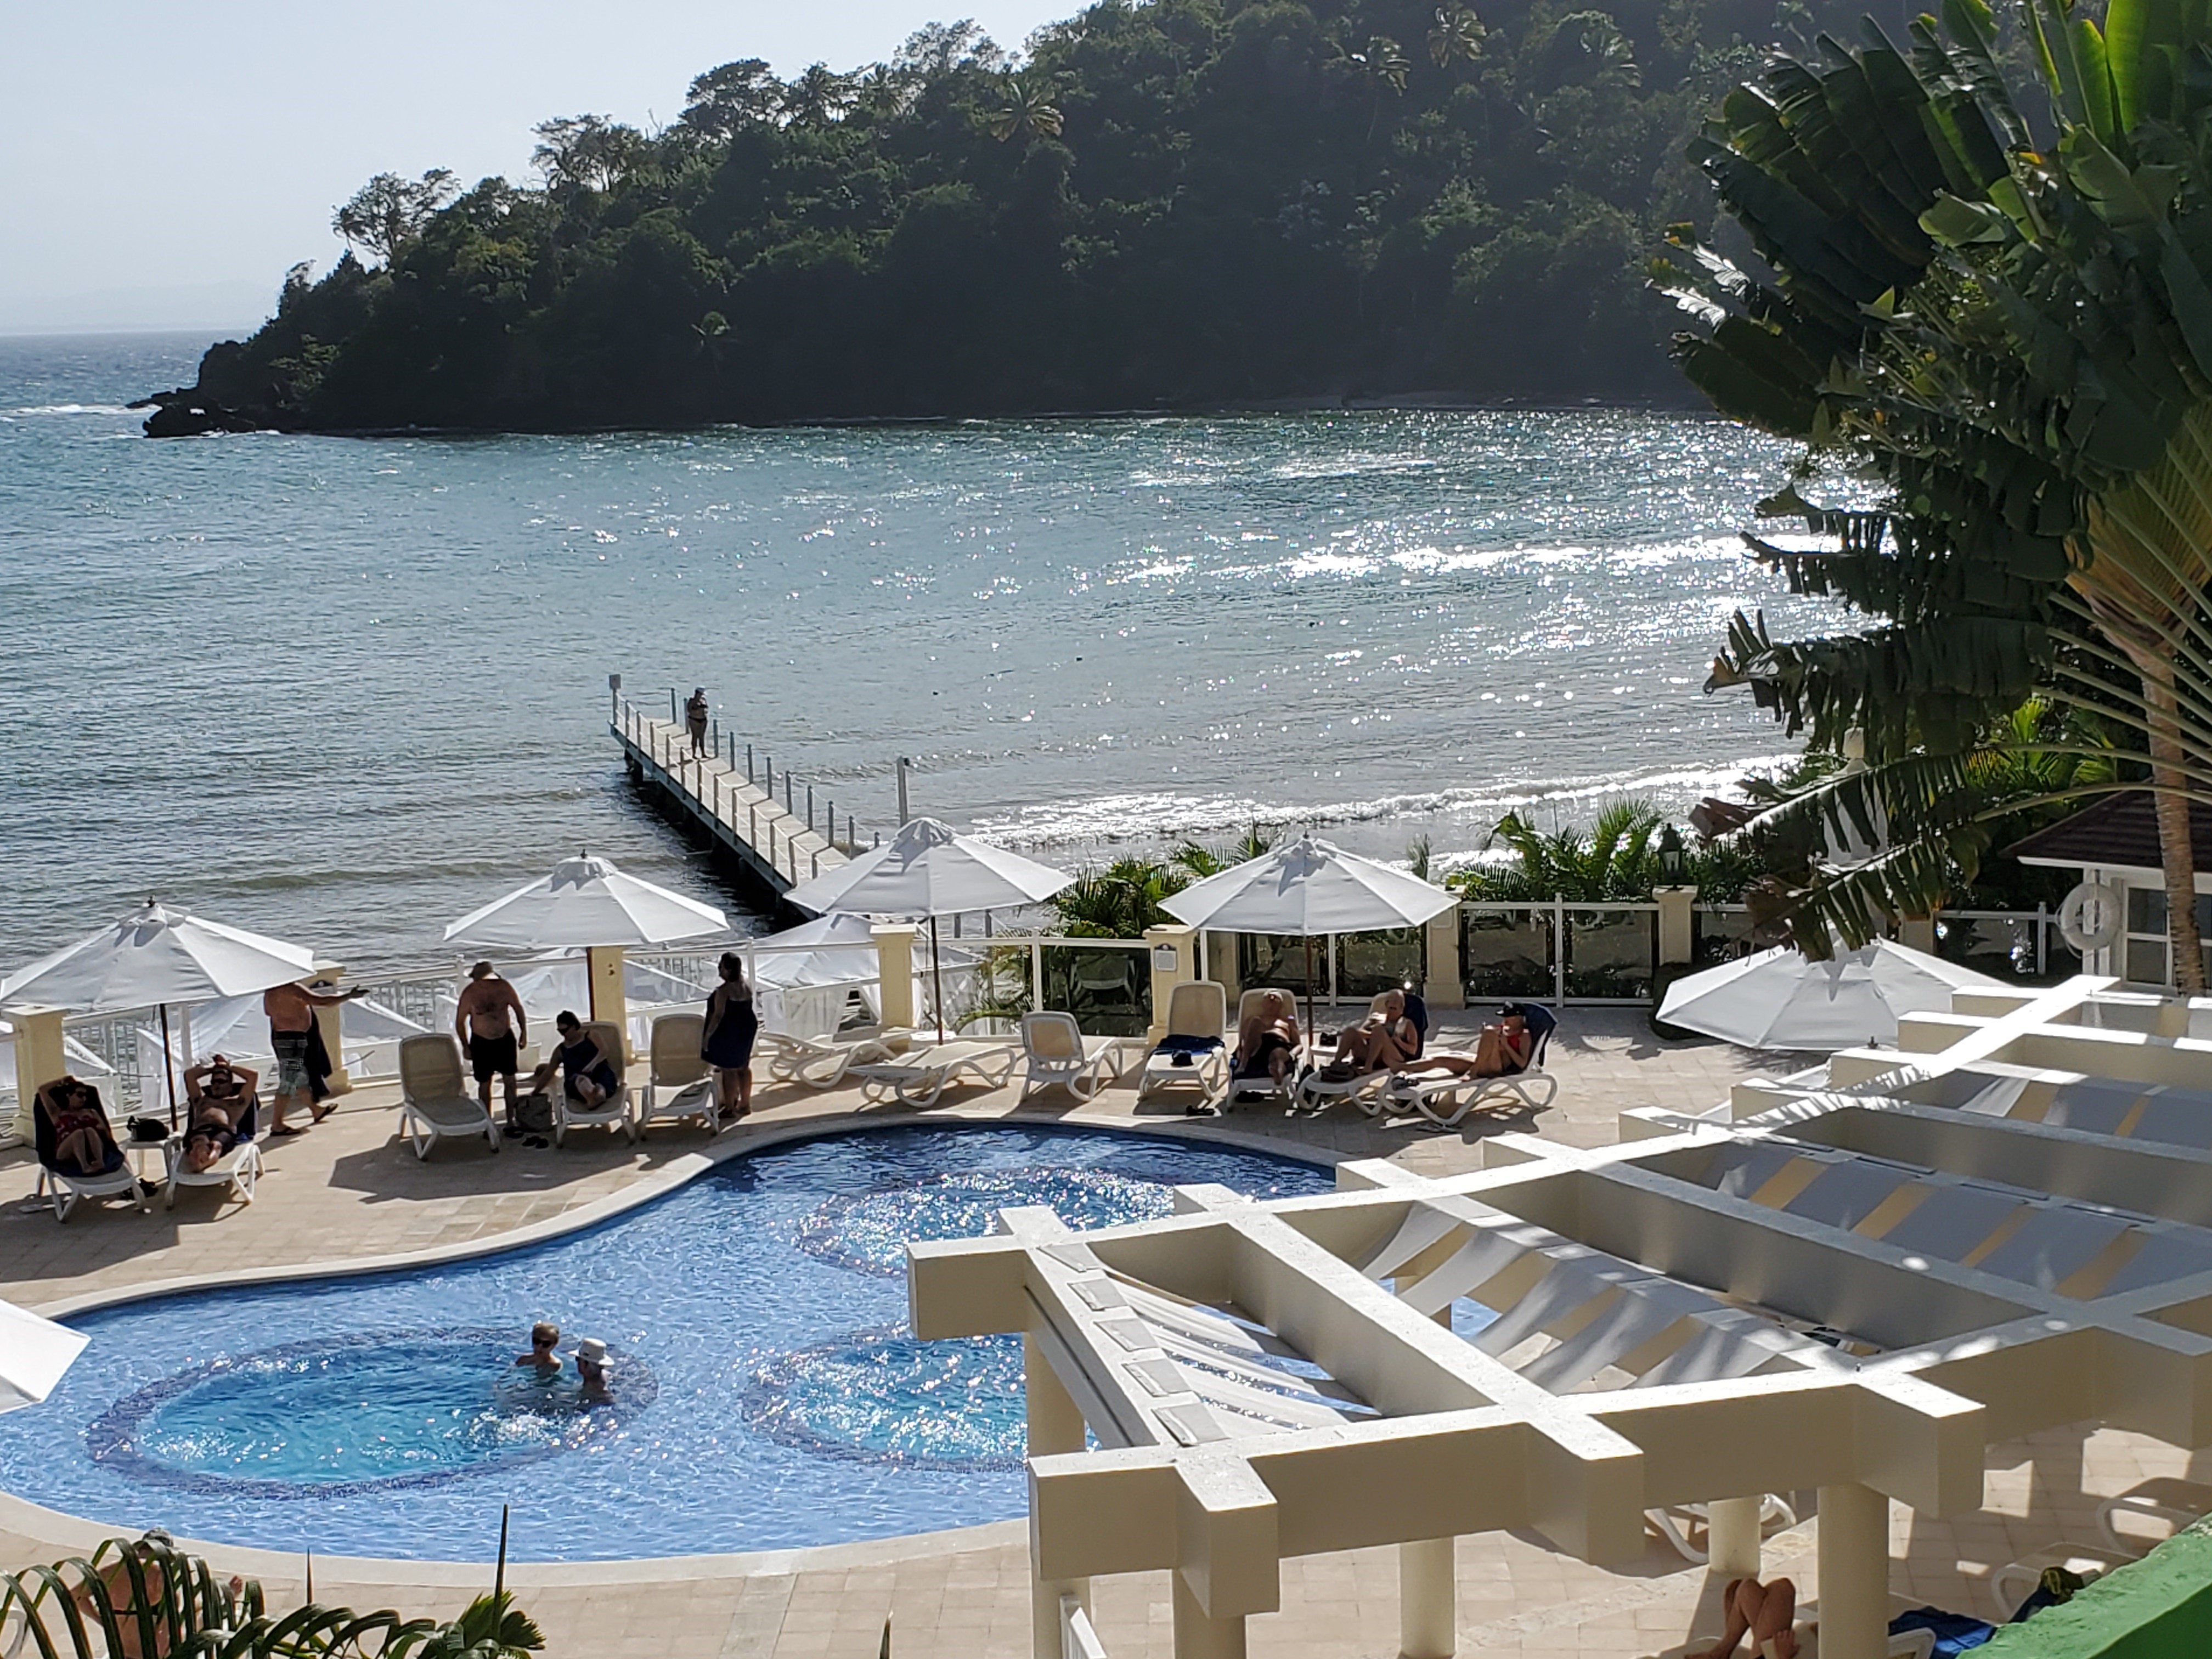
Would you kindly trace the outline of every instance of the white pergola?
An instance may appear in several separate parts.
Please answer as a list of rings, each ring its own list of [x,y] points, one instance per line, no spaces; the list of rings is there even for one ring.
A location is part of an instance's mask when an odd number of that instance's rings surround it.
[[[1887,1649],[1889,1499],[1938,1517],[1979,1508],[1986,1447],[2037,1430],[2093,1419],[2193,1449],[2212,1438],[2212,1006],[2118,992],[2111,981],[2081,977],[2051,991],[1960,995],[1952,1014],[1909,1017],[1898,1049],[1844,1051],[1820,1076],[1745,1085],[1709,1117],[1632,1112],[1618,1146],[1587,1152],[1516,1133],[1488,1140],[1481,1172],[1430,1180],[1382,1161],[1340,1164],[1336,1194],[1257,1204],[1219,1188],[1182,1188],[1170,1219],[1075,1235],[1042,1208],[1005,1211],[994,1236],[909,1247],[913,1323],[925,1339],[1017,1331],[1025,1335],[1036,1654],[1062,1652],[1062,1597],[1081,1605],[1096,1576],[1171,1570],[1177,1659],[1241,1656],[1246,1616],[1277,1608],[1281,1559],[1393,1543],[1401,1547],[1401,1652],[1436,1659],[1455,1649],[1454,1536],[1523,1528],[1599,1565],[1640,1557],[1647,1509],[1708,1504],[1714,1568],[1756,1572],[1762,1495],[1815,1488],[1824,1659],[1877,1659]],[[1453,1305],[1473,1302],[1497,1317],[1468,1338],[1449,1329]]]

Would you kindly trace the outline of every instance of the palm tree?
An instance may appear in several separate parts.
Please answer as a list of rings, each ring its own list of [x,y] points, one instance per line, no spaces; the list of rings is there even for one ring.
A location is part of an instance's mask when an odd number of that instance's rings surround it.
[[[1346,54],[1346,59],[1370,82],[1373,94],[1373,106],[1365,142],[1371,143],[1379,117],[1382,93],[1386,88],[1401,98],[1407,91],[1411,63],[1400,45],[1389,36],[1377,35],[1370,37],[1364,51]]]
[[[2181,232],[2212,207],[2212,86],[2172,66],[2196,60],[2203,44],[2181,11],[2115,0],[2104,33],[2052,0],[2023,3],[2023,27],[2059,131],[2056,145],[2036,143],[1998,58],[1992,15],[1980,0],[1948,0],[1943,26],[1917,22],[1911,58],[1884,42],[1808,65],[1784,57],[1730,99],[1694,154],[1777,278],[1769,287],[1677,233],[1696,266],[1662,276],[1700,323],[1677,347],[1685,372],[1726,412],[1807,441],[1806,479],[1826,464],[1866,467],[1888,488],[1879,511],[1841,514],[1808,506],[1794,486],[1772,505],[1834,544],[1815,555],[1754,543],[1799,591],[1838,597],[1888,622],[1863,635],[1778,642],[1758,619],[1736,618],[1712,683],[1752,684],[1762,703],[1823,743],[1853,724],[1868,729],[1871,768],[1835,779],[1782,810],[1890,833],[1888,851],[1852,871],[1817,872],[1795,900],[1799,945],[1819,952],[1831,926],[1856,945],[1892,915],[1926,909],[1954,866],[1948,843],[1978,832],[1993,809],[1970,775],[1977,737],[2029,690],[2130,733],[2148,753],[2178,983],[2203,988],[2187,807],[2212,799],[2212,248]],[[2046,799],[2075,802],[2134,783],[2069,780]]]
[[[1189,872],[1176,865],[1125,856],[1103,868],[1086,870],[1050,901],[1062,931],[1072,937],[1140,938],[1148,928],[1174,923],[1162,904],[1194,878]]]
[[[1650,845],[1663,820],[1661,812],[1648,802],[1630,799],[1607,803],[1587,831],[1565,827],[1547,834],[1517,810],[1499,819],[1485,842],[1485,851],[1501,844],[1514,854],[1515,863],[1503,869],[1476,867],[1453,879],[1467,896],[1483,900],[1561,899],[1580,903],[1643,899],[1654,882],[1656,867]]]
[[[1279,838],[1274,826],[1265,826],[1255,822],[1236,841],[1223,847],[1208,847],[1194,841],[1186,841],[1172,854],[1170,862],[1198,880],[1255,859],[1271,851]]]
[[[1455,59],[1473,63],[1481,57],[1486,32],[1475,12],[1469,7],[1456,5],[1437,8],[1427,40],[1430,58],[1438,70],[1448,69]]]
[[[988,128],[993,137],[1002,143],[1021,135],[1032,142],[1039,138],[1059,138],[1065,125],[1062,112],[1051,100],[1050,88],[1033,84],[1026,85],[1017,76],[1007,82],[1008,103],[991,117]]]
[[[817,61],[785,88],[781,109],[791,125],[805,128],[822,128],[832,125],[851,106],[856,95],[853,77],[829,70],[825,64]]]

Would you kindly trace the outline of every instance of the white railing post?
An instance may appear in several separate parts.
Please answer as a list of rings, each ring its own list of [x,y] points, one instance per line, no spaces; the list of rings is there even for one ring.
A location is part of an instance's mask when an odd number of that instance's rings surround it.
[[[1045,1005],[1042,975],[1042,941],[1033,939],[1030,945],[1030,1004],[1032,1012],[1043,1011]]]
[[[1565,1003],[1566,963],[1567,945],[1565,913],[1563,896],[1554,892],[1553,902],[1553,939],[1554,959],[1554,1006],[1564,1007]]]

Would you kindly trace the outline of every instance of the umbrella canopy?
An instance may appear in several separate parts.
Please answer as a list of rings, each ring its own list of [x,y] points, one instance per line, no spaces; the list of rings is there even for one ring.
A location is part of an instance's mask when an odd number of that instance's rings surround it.
[[[85,1335],[0,1300],[0,1413],[46,1400],[88,1340]]]
[[[656,945],[726,930],[727,921],[721,910],[622,872],[608,860],[582,854],[556,865],[551,873],[464,916],[447,927],[443,938],[456,944],[539,951],[574,946],[595,947]]]
[[[800,988],[848,985],[873,981],[879,973],[872,924],[863,915],[834,913],[750,942],[757,954],[754,978],[757,986]]]
[[[1075,877],[955,831],[939,820],[919,817],[904,824],[891,840],[833,871],[792,890],[786,896],[796,907],[818,914],[839,912],[906,919],[937,917],[1017,907],[1042,901],[1072,884]]]
[[[201,919],[149,902],[146,908],[86,939],[40,959],[0,981],[0,1005],[43,1005],[84,1012],[110,1012],[245,995],[307,979],[313,972],[313,955],[306,948]]]
[[[64,1036],[64,1052],[70,1073],[82,1079],[112,1075],[114,1067],[72,1036]],[[16,1091],[16,1073],[12,1024],[0,1019],[0,1094]]]
[[[1457,904],[1457,895],[1398,870],[1345,851],[1310,835],[1191,885],[1164,901],[1162,908],[1186,924],[1219,931],[1316,937],[1419,925]]]
[[[2002,982],[1940,958],[1883,939],[1825,962],[1812,962],[1789,946],[1777,947],[1679,979],[1670,987],[1657,1015],[1658,1020],[1749,1048],[1827,1052],[1872,1043],[1895,1044],[1899,1015],[1910,1012],[1948,1012],[1954,990],[2002,990]]]

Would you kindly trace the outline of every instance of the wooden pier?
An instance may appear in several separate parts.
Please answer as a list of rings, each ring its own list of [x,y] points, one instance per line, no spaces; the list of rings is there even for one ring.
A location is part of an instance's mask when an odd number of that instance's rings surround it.
[[[847,863],[858,846],[858,824],[848,815],[841,829],[835,800],[816,801],[814,787],[795,784],[787,769],[779,775],[769,759],[756,763],[747,744],[742,761],[734,734],[725,740],[718,728],[710,728],[706,750],[697,751],[680,720],[651,717],[623,698],[614,704],[610,730],[623,747],[626,766],[634,781],[653,792],[676,813],[694,821],[772,896],[781,896],[793,887]]]

